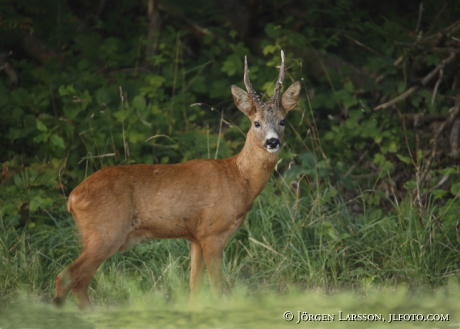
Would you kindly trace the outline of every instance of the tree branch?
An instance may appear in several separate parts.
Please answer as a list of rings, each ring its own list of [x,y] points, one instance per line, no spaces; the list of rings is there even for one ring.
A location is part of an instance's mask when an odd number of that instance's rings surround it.
[[[158,0],[148,0],[147,5],[147,13],[149,20],[148,30],[147,35],[148,43],[145,50],[145,61],[149,57],[153,56],[157,52],[158,48],[158,40],[160,31],[161,19],[158,8]]]
[[[449,56],[445,59],[434,69],[427,75],[422,79],[419,85],[411,87],[402,94],[393,99],[374,108],[374,111],[379,111],[377,110],[385,109],[405,99],[422,86],[424,86],[430,81],[448,64],[453,61],[456,55],[456,52],[451,52]]]

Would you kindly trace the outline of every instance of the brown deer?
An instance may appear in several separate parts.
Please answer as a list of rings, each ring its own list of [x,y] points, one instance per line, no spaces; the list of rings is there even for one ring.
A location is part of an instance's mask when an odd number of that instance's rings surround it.
[[[221,295],[223,278],[222,265],[223,249],[230,236],[241,226],[255,199],[266,185],[276,165],[284,130],[286,113],[299,102],[300,82],[293,83],[280,98],[280,92],[285,73],[284,54],[281,50],[281,67],[273,94],[268,103],[263,103],[252,87],[249,79],[247,61],[245,57],[244,80],[247,92],[232,84],[231,89],[235,104],[251,121],[251,127],[247,134],[245,145],[239,154],[223,160],[197,159],[178,164],[147,164],[116,166],[104,168],[89,176],[71,192],[68,201],[68,209],[72,214],[80,231],[84,248],[80,256],[57,276],[54,303],[57,307],[63,304],[69,291],[73,290],[80,310],[92,307],[87,292],[92,277],[102,262],[118,250],[122,252],[141,239],[185,238],[191,242],[191,299],[197,294],[203,281],[205,264],[208,270],[212,292]]]

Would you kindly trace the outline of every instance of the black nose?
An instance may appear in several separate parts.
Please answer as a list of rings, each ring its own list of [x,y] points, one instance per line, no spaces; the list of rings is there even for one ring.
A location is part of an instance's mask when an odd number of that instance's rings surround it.
[[[272,149],[274,148],[278,148],[280,145],[280,140],[277,138],[271,138],[267,140],[266,139],[265,146]]]

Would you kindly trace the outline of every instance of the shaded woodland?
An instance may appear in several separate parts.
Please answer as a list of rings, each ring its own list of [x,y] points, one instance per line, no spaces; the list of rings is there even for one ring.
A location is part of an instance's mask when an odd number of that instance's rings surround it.
[[[422,214],[431,203],[452,210],[449,226],[457,230],[456,212],[460,187],[458,160],[460,156],[460,75],[460,7],[449,1],[387,1],[378,3],[366,1],[262,1],[258,0],[170,1],[51,1],[1,0],[0,12],[0,103],[2,114],[0,125],[0,160],[2,164],[0,203],[2,218],[16,226],[50,222],[47,213],[64,204],[63,199],[85,176],[104,166],[128,163],[174,163],[198,157],[228,157],[240,150],[248,123],[234,106],[229,92],[231,83],[242,86],[243,59],[247,54],[255,87],[265,98],[270,95],[281,48],[287,55],[287,80],[300,80],[303,86],[302,99],[295,113],[289,116],[286,139],[275,179],[284,179],[298,200],[307,191],[332,187],[353,212],[360,212],[361,202],[354,202],[367,189],[363,202],[377,208],[390,209],[392,204],[407,201],[416,204]]]

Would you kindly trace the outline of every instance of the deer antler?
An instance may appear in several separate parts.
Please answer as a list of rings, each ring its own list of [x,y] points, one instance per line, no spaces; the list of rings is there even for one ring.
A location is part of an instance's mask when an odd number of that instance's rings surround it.
[[[265,108],[265,105],[260,99],[256,92],[253,88],[250,82],[249,76],[249,72],[247,62],[247,56],[245,56],[244,80],[247,92],[249,93],[253,102],[254,102],[256,106],[256,110]]]
[[[281,50],[281,64],[280,69],[279,76],[275,85],[274,92],[271,98],[270,99],[269,103],[272,103],[279,104],[279,100],[280,92],[283,82],[285,74],[285,58],[283,50]]]

